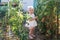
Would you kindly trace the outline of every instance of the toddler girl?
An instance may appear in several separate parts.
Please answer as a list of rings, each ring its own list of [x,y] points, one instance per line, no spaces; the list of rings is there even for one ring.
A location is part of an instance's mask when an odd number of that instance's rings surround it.
[[[29,28],[29,38],[32,39],[35,37],[34,32],[35,28],[37,25],[36,19],[38,18],[34,15],[34,10],[33,6],[28,6],[28,15],[32,18],[30,18],[27,20],[28,24],[29,25],[26,24],[25,26]]]

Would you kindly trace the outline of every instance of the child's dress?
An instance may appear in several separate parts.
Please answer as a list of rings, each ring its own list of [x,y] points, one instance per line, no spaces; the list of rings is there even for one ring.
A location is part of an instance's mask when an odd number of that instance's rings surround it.
[[[29,23],[24,25],[29,28],[34,27],[38,26],[37,25],[37,24],[36,20],[31,20],[33,21],[26,20],[28,21],[25,21]],[[34,14],[30,14],[28,15],[32,17],[30,18],[35,18],[35,15]]]

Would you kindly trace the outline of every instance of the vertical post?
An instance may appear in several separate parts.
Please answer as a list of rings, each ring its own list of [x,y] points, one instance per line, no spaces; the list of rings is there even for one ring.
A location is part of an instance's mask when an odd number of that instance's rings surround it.
[[[0,0],[0,4],[1,2],[1,0]]]
[[[20,0],[19,1],[19,11],[18,9],[20,15]]]
[[[9,18],[10,11],[9,6],[9,0],[8,1],[8,20]]]
[[[37,5],[37,0],[33,0],[34,3],[33,4],[34,7],[38,6]]]
[[[57,14],[57,40],[59,37],[58,33],[59,31],[59,17],[58,19],[59,13],[59,2],[56,2],[57,8],[58,9]]]
[[[8,0],[8,19],[9,21],[10,10],[9,6],[10,0]],[[10,35],[11,37],[10,32],[10,25],[6,24],[8,25],[8,30],[7,28],[8,32],[8,36],[10,40]]]
[[[33,0],[33,5],[34,9],[38,8],[37,7],[37,3],[38,4],[37,0]],[[34,10],[34,14],[35,12],[36,10]],[[35,15],[37,15],[36,13]]]
[[[9,4],[10,0],[8,0],[8,18],[9,20],[10,11]],[[10,25],[7,27],[9,27],[8,30],[9,30],[9,34],[8,34],[10,38]]]

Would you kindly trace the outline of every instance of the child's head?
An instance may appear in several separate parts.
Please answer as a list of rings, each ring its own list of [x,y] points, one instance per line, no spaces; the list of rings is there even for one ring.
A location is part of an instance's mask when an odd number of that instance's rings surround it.
[[[32,14],[33,12],[34,14],[34,10],[33,6],[28,6],[28,12]]]

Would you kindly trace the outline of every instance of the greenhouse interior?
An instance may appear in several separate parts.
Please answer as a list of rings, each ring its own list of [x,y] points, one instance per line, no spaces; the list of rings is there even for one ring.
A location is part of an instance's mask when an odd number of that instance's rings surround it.
[[[0,0],[0,40],[60,40],[60,0]]]

